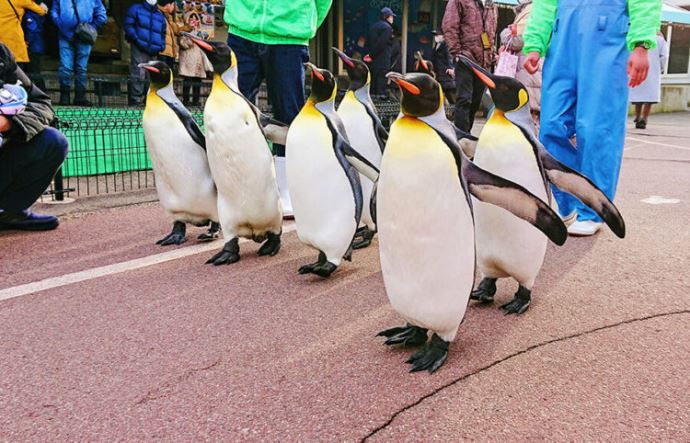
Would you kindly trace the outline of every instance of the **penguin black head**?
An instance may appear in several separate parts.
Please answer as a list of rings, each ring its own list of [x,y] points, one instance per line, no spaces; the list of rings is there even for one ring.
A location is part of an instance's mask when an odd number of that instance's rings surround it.
[[[228,70],[237,67],[237,62],[235,54],[229,46],[224,42],[219,42],[207,41],[188,33],[181,33],[190,38],[205,54],[213,67],[214,73],[222,74]]]
[[[424,73],[409,73],[404,75],[393,72],[389,72],[386,77],[398,85],[402,93],[401,104],[401,112],[406,115],[417,117],[422,117],[431,115],[437,112],[443,105],[443,95],[439,83],[429,75]]]
[[[311,70],[311,92],[310,97],[314,103],[319,103],[334,100],[336,95],[336,80],[332,73],[325,69],[320,69],[308,61],[307,63],[303,64]]]
[[[161,89],[171,84],[173,80],[173,76],[172,71],[166,63],[161,61],[149,61],[151,62],[138,64],[138,67],[148,71],[152,88],[157,89],[155,90]]]
[[[517,110],[523,107],[529,100],[529,95],[524,85],[514,78],[494,75],[490,73],[480,66],[465,57],[460,58],[488,88],[494,102],[496,109],[503,112],[509,112]]]
[[[363,61],[351,58],[337,48],[333,47],[333,51],[337,54],[342,61],[350,80],[349,90],[356,90],[370,83],[370,72],[368,66]]]
[[[436,76],[433,68],[433,64],[429,61],[425,60],[421,51],[415,51],[415,72],[424,73],[428,74],[435,78]]]

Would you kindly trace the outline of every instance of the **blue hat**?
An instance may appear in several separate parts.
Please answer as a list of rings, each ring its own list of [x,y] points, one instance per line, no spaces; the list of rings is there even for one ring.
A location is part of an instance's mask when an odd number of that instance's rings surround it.
[[[386,17],[391,16],[396,17],[396,16],[392,10],[392,9],[388,7],[385,7],[381,9],[381,13],[383,17]]]

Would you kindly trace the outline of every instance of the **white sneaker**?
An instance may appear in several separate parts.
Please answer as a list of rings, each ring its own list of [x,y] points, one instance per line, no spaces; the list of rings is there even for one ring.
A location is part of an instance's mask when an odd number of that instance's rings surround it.
[[[569,235],[576,236],[591,236],[597,233],[601,227],[602,223],[589,220],[587,221],[576,221],[567,228]]]
[[[294,216],[290,197],[288,188],[286,172],[286,164],[285,157],[279,157],[275,156],[275,161],[276,179],[279,190],[283,214],[283,218],[293,218]]]
[[[577,213],[574,209],[569,215],[565,216],[561,216],[561,218],[563,222],[566,227],[569,227],[575,223],[577,219]]]

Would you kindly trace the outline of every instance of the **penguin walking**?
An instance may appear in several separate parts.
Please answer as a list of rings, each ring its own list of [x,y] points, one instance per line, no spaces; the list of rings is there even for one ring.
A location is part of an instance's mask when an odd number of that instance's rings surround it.
[[[563,165],[550,155],[537,139],[528,106],[528,93],[520,82],[512,78],[493,75],[468,59],[462,59],[487,86],[495,104],[495,110],[481,132],[473,161],[479,166],[490,172],[514,181],[545,201],[551,201],[549,182],[561,189],[574,195],[598,213],[616,235],[622,239],[625,235],[624,220],[615,205],[588,179],[577,172]],[[478,267],[482,278],[476,290],[472,292],[471,299],[492,304],[496,290],[496,279],[510,276],[519,282],[519,287],[512,300],[500,306],[506,314],[521,314],[527,310],[531,302],[531,290],[543,262],[546,249],[546,239],[535,229],[527,223],[489,205],[478,201],[475,205],[476,238]]]
[[[352,242],[361,219],[363,200],[362,190],[358,171],[374,182],[378,176],[378,169],[351,146],[343,124],[335,110],[336,81],[332,73],[318,68],[310,63],[305,63],[311,70],[311,93],[304,106],[289,128],[286,147],[286,166],[289,192],[291,197],[298,236],[302,242],[319,250],[318,260],[299,269],[300,274],[312,273],[322,277],[329,277],[344,258],[351,260]]]
[[[376,167],[380,166],[381,158],[388,135],[379,118],[370,96],[370,83],[371,79],[368,66],[362,61],[351,58],[336,48],[332,48],[342,61],[350,80],[350,85],[336,112],[341,119],[352,147]],[[358,239],[353,244],[353,250],[369,246],[375,234],[376,229],[371,212],[370,205],[365,203],[363,207],[361,222],[363,226],[356,231]],[[363,197],[363,202],[370,202],[374,184],[369,179],[361,175],[360,179]]]
[[[474,227],[471,195],[482,201],[496,205],[531,223],[557,244],[563,244],[568,234],[563,222],[547,204],[521,186],[483,170],[467,159],[455,138],[455,131],[445,115],[442,88],[430,75],[418,73],[401,74],[389,73],[387,77],[399,85],[402,94],[401,109],[404,116],[393,122],[382,160],[377,195],[377,220],[381,266],[387,294],[393,308],[407,321],[407,325],[382,331],[378,335],[386,337],[386,345],[423,346],[406,361],[412,364],[411,372],[426,370],[433,372],[441,366],[447,357],[449,344],[455,337],[466,310],[474,279],[475,265]]]
[[[153,61],[138,65],[149,73],[150,87],[143,116],[144,136],[156,179],[156,189],[162,206],[174,219],[172,232],[156,243],[162,246],[185,243],[186,239],[186,222],[200,227],[210,224],[208,232],[201,234],[198,239],[206,242],[219,237],[219,227],[216,203],[217,198],[215,185],[209,167],[204,136],[191,114],[176,96],[173,87],[173,77],[171,69],[163,62]]]
[[[277,130],[280,125],[265,116],[240,93],[238,85],[238,71],[236,56],[225,42],[209,42],[190,36],[194,42],[205,52],[214,69],[212,89],[204,107],[204,120],[210,168],[218,189],[218,213],[226,242],[221,251],[209,259],[206,263],[216,265],[235,263],[240,260],[239,237],[248,238],[262,244],[257,254],[263,256],[277,254],[281,247],[282,213],[273,160],[267,141],[270,132],[266,128],[270,126]]]

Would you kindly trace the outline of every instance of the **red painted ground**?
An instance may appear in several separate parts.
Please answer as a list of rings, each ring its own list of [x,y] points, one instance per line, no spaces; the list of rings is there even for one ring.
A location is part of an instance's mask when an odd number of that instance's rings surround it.
[[[356,441],[370,436],[379,441],[535,440],[611,440],[690,441],[690,294],[690,237],[687,222],[690,218],[690,150],[630,142],[617,200],[628,226],[628,237],[621,241],[608,231],[590,239],[570,239],[563,248],[550,247],[529,312],[519,317],[506,317],[495,307],[471,307],[445,366],[435,374],[408,374],[404,361],[410,351],[385,348],[374,335],[381,329],[402,323],[386,302],[375,245],[359,253],[327,281],[295,274],[298,267],[316,256],[299,243],[294,233],[286,235],[283,250],[275,258],[257,258],[255,245],[244,244],[242,262],[221,269],[202,265],[207,253],[137,270],[56,288],[0,302],[0,439],[9,441],[142,440],[189,441]],[[161,252],[153,243],[167,232],[169,224],[156,204],[103,211],[65,220],[57,232],[46,234],[0,233],[0,284],[2,288]],[[675,129],[672,115],[647,131],[666,135],[643,140],[690,147],[690,129]],[[652,195],[681,199],[678,204],[650,205],[640,201]],[[514,283],[500,283],[497,304],[513,296]]]

